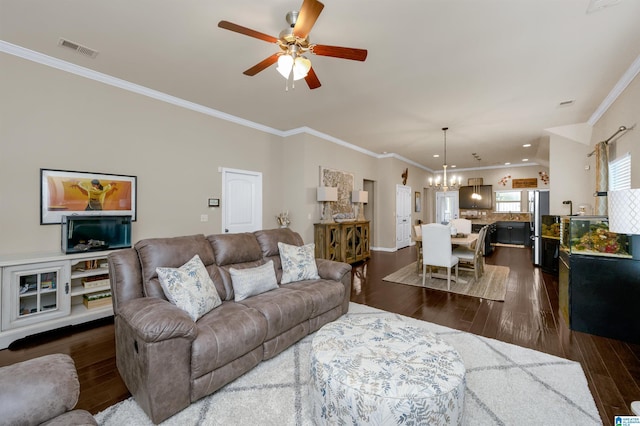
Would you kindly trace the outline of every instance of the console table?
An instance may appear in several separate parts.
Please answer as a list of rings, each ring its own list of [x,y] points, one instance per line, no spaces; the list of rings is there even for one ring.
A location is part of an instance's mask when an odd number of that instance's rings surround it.
[[[348,263],[352,264],[370,258],[370,237],[369,221],[350,221],[352,222],[332,223],[320,223],[314,224],[315,248],[315,257],[320,258]]]

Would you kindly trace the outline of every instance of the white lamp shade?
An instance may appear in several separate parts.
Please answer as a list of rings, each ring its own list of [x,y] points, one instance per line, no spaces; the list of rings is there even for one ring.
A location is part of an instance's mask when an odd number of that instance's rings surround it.
[[[284,78],[288,78],[291,72],[294,61],[290,55],[284,54],[278,58],[278,62],[277,70]]]
[[[294,81],[296,81],[306,77],[311,67],[311,61],[304,57],[299,56],[295,60],[293,66],[293,77]]]
[[[625,189],[627,190],[609,191],[607,195],[608,200],[609,230],[616,233],[640,235],[640,189]]]
[[[326,187],[322,186],[317,188],[317,201],[337,201],[338,199],[337,187]]]
[[[352,194],[352,202],[357,203],[368,203],[368,192],[366,191],[353,191]]]

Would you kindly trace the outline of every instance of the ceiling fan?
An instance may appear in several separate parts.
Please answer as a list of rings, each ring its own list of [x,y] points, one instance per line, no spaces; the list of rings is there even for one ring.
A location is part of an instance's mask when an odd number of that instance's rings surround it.
[[[316,55],[361,61],[366,60],[367,50],[361,49],[315,44],[310,43],[309,34],[325,5],[317,0],[304,0],[300,10],[289,12],[286,16],[289,27],[281,31],[278,38],[223,20],[218,23],[218,27],[239,33],[278,45],[282,49],[242,73],[251,77],[278,62],[277,70],[287,79],[298,80],[304,78],[310,89],[316,89],[322,85],[311,65],[311,61],[303,55],[309,52]]]

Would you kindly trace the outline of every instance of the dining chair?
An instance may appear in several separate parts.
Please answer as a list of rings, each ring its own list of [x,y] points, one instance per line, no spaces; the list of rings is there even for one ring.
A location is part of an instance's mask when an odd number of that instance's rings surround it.
[[[476,283],[484,271],[484,242],[488,226],[485,226],[480,229],[478,238],[474,244],[470,249],[459,247],[453,249],[452,254],[458,257],[460,264],[463,265],[469,264],[470,265],[469,269],[473,269],[476,281]]]
[[[420,272],[420,266],[422,263],[422,230],[421,225],[414,225],[413,230],[414,228],[414,236],[416,244],[417,258],[416,267],[417,271],[416,271],[418,275]]]
[[[447,289],[450,290],[451,274],[451,268],[455,266],[455,280],[458,281],[458,257],[452,254],[450,226],[433,223],[430,224],[422,225],[422,243],[423,251],[422,256],[423,270],[422,285],[425,286],[425,280],[427,273],[427,266],[434,266],[447,268]],[[431,268],[429,268],[429,277],[431,280]]]
[[[450,222],[451,225],[456,228],[458,234],[464,234],[466,235],[471,233],[472,231],[472,224],[471,220],[462,218],[458,218],[460,219],[452,219]]]

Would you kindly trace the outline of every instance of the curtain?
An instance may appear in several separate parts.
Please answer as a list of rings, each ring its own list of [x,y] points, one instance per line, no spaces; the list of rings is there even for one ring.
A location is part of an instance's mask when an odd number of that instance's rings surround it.
[[[605,142],[599,142],[596,146],[596,192],[608,192],[608,144]],[[607,196],[598,196],[596,198],[595,215],[607,215]]]

